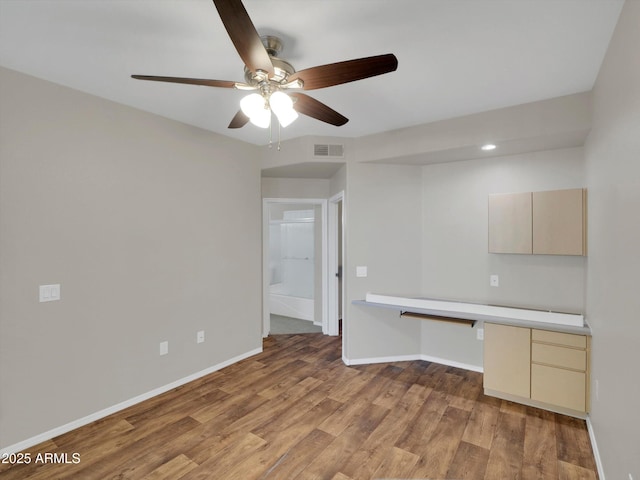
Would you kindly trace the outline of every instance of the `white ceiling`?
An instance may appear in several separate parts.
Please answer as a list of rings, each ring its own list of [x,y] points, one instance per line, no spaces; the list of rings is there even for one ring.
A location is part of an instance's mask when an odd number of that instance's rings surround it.
[[[624,0],[244,0],[244,4],[260,34],[278,34],[286,41],[282,56],[298,69],[372,55],[394,53],[400,62],[397,72],[308,93],[351,119],[344,127],[335,127],[304,116],[282,132],[282,140],[309,135],[355,137],[590,90],[593,85]],[[132,80],[130,74],[164,75],[243,81],[243,64],[228,37],[211,0],[0,0],[0,65],[131,106],[258,145],[268,144],[268,131],[250,125],[238,130],[226,129],[244,93],[236,90]]]

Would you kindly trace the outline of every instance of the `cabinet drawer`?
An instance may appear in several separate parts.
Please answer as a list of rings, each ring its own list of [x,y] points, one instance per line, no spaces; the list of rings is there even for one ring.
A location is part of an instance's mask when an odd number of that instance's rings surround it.
[[[586,375],[585,373],[534,364],[531,367],[531,399],[554,405],[571,409],[582,412],[586,412]]]
[[[586,348],[587,341],[586,336],[582,335],[571,334],[542,330],[532,329],[532,342],[538,342],[549,343],[568,346],[578,348]]]
[[[586,371],[586,351],[582,350],[546,344],[532,343],[532,362],[537,363],[543,363],[549,365],[582,371]]]

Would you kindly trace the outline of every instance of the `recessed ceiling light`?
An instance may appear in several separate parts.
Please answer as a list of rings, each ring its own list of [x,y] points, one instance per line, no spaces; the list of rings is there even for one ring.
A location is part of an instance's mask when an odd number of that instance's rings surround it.
[[[495,149],[498,147],[494,144],[486,144],[481,147],[481,150],[486,151],[490,151]]]

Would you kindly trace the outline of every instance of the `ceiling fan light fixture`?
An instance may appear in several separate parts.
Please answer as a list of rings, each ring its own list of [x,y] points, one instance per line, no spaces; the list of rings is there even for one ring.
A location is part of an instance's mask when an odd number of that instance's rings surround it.
[[[268,128],[271,120],[271,113],[268,108],[264,98],[260,94],[254,93],[243,98],[240,102],[240,106],[243,113],[249,118],[251,123],[261,128]]]
[[[279,91],[276,91],[270,96],[269,103],[272,110],[278,119],[279,122],[282,127],[286,127],[298,118],[298,114],[293,107],[293,100],[287,95]]]

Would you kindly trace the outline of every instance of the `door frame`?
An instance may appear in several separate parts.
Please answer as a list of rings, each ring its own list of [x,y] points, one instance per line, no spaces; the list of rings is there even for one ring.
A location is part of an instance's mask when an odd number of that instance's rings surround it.
[[[322,310],[321,320],[323,333],[327,335],[328,312],[329,308],[328,301],[328,289],[327,234],[327,199],[305,198],[263,198],[262,220],[263,226],[262,236],[263,252],[262,256],[263,258],[263,321],[262,336],[267,337],[270,331],[270,323],[269,292],[270,281],[269,260],[270,247],[269,230],[269,209],[272,204],[294,204],[321,205],[321,240],[322,264],[321,277],[321,312]]]
[[[345,305],[344,254],[345,250],[344,207],[344,191],[341,191],[330,198],[328,204],[328,251],[327,262],[329,274],[328,281],[328,302],[327,307],[328,317],[326,334],[331,335],[339,335],[339,299],[341,299],[341,306],[343,325],[346,310]],[[341,283],[336,276],[339,260],[342,260],[343,271],[342,275],[343,277]],[[339,204],[342,203],[342,217],[339,216]],[[339,258],[339,252],[342,252],[342,259]],[[340,221],[342,228],[338,228]],[[337,291],[341,285],[341,292]],[[341,232],[340,236],[337,234]],[[338,247],[340,243],[341,248]]]

